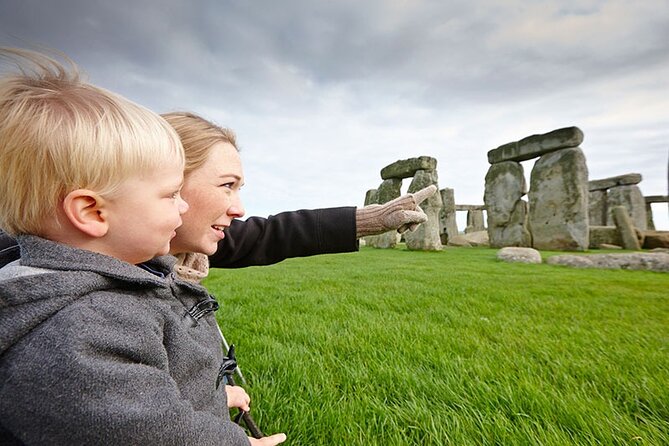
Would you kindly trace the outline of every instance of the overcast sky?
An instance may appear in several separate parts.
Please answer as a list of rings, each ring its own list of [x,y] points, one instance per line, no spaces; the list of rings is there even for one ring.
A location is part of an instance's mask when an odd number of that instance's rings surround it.
[[[113,90],[156,111],[191,110],[237,131],[247,180],[242,194],[248,214],[265,216],[285,210],[363,204],[365,192],[380,185],[380,169],[396,160],[425,155],[438,159],[439,187],[453,187],[458,204],[482,204],[488,151],[506,143],[566,126],[578,126],[585,134],[583,145],[591,180],[635,172],[644,176],[640,187],[644,195],[666,195],[669,154],[669,0],[424,1],[186,0],[0,0],[0,45],[23,46],[43,45],[63,51],[80,65],[93,83]],[[667,204],[653,206],[657,229],[669,229]],[[523,165],[529,181],[532,162]]]

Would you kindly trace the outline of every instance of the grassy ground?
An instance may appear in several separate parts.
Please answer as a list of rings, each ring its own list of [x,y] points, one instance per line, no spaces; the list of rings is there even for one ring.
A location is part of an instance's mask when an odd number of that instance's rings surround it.
[[[495,259],[496,250],[455,248],[436,253],[363,248],[357,253],[293,259],[268,267],[213,271],[205,283],[222,304],[218,319],[228,340],[236,345],[240,365],[250,385],[256,420],[267,433],[286,432],[292,445],[669,445],[669,274],[638,271],[583,270],[547,265],[506,264]]]

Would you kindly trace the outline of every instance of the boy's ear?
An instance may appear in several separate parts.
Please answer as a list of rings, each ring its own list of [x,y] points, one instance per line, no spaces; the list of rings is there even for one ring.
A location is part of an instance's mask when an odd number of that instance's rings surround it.
[[[109,229],[109,225],[104,212],[105,201],[100,195],[92,191],[85,189],[77,189],[67,194],[63,201],[63,210],[66,217],[75,228],[88,235],[96,238],[103,237]]]

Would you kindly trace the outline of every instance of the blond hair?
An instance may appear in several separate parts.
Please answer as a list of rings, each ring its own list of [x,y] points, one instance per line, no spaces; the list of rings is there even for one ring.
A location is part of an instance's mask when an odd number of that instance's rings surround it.
[[[184,161],[183,149],[175,132],[160,116],[122,97],[84,81],[74,63],[63,55],[67,67],[45,54],[24,49],[0,48],[0,57],[13,63],[19,72],[4,74],[0,79],[0,227],[12,234],[42,234],[47,224],[55,224],[55,212],[60,202],[69,192],[80,188],[92,190],[102,196],[113,196],[124,180],[160,169],[167,162]]]
[[[161,115],[176,131],[180,138],[184,148],[186,160],[185,171],[185,176],[202,166],[206,161],[213,145],[220,142],[231,144],[237,151],[238,149],[234,132],[227,128],[221,127],[193,113],[187,112],[169,112]]]

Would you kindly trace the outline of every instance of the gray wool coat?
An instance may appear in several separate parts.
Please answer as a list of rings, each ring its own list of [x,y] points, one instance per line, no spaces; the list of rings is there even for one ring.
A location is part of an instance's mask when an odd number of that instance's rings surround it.
[[[174,258],[168,255],[144,264],[152,272],[110,257],[74,248],[32,236],[20,236],[21,259],[0,269],[0,444],[93,445],[250,445],[248,437],[239,426],[230,421],[224,388],[216,389],[216,380],[223,353],[212,308],[212,299],[203,287],[175,279],[172,273]]]

